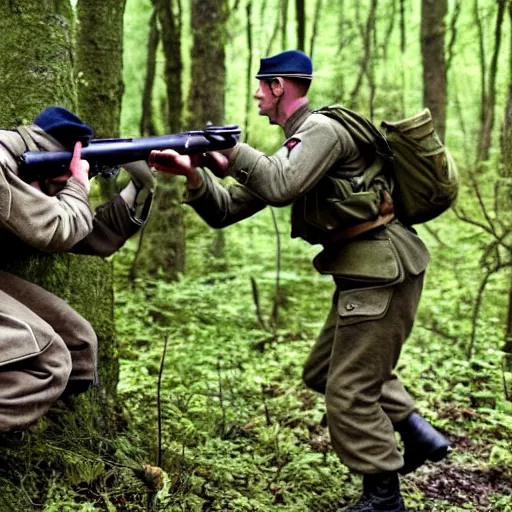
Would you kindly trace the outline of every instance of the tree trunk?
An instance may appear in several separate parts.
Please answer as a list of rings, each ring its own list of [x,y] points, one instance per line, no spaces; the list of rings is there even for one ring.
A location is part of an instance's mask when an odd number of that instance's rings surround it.
[[[147,56],[146,71],[142,96],[142,113],[140,125],[140,132],[142,137],[156,135],[156,129],[153,117],[153,110],[152,106],[153,96],[153,88],[155,79],[156,67],[156,57],[160,35],[157,20],[158,14],[155,8],[152,14],[149,24],[149,30],[148,45],[146,55]]]
[[[305,0],[296,0],[296,11],[297,33],[297,49],[302,50],[300,51],[305,51]]]
[[[287,27],[288,27],[288,0],[281,0],[281,50],[283,51],[288,49]]]
[[[508,98],[505,111],[502,142],[502,165],[500,169],[500,174],[497,187],[498,193],[498,211],[500,215],[509,227],[512,226],[512,58],[509,62],[509,77]],[[508,372],[512,371],[512,272],[509,271],[509,277],[508,308],[507,321],[505,329],[505,339],[503,350],[505,353],[505,368]],[[512,2],[509,2],[509,19],[512,26]],[[512,34],[509,34],[510,41],[509,48],[512,53]]]
[[[446,68],[444,46],[445,24],[444,19],[447,12],[447,0],[422,0],[421,39],[421,47],[423,62],[423,81],[424,85],[423,96],[424,105],[430,109],[438,135],[444,141],[446,122]]]
[[[97,257],[64,254],[52,255],[29,250],[26,256],[10,258],[5,247],[2,270],[15,274],[46,289],[65,300],[79,313],[91,323],[97,335],[100,349],[100,393],[82,395],[73,401],[72,410],[52,409],[40,420],[28,445],[19,447],[13,458],[18,467],[24,467],[20,495],[15,497],[18,477],[17,472],[3,473],[12,475],[12,485],[7,493],[4,477],[0,491],[4,499],[14,498],[19,504],[31,499],[38,503],[44,501],[46,487],[43,477],[44,472],[68,474],[78,471],[72,448],[58,462],[47,455],[47,441],[56,436],[62,446],[76,446],[76,454],[88,443],[89,450],[93,445],[93,438],[100,429],[102,442],[116,427],[112,405],[118,379],[118,369],[114,336],[113,292],[111,263]],[[0,96],[2,100],[0,111],[0,126],[4,128],[29,123],[48,105],[60,105],[77,112],[77,88],[73,77],[72,10],[68,0],[48,2],[39,0],[0,0],[0,70]],[[101,395],[101,404],[92,398]],[[63,489],[68,483],[62,478]],[[95,454],[101,450],[95,446]],[[21,510],[21,506],[11,510]]]
[[[203,128],[206,122],[211,121],[215,126],[224,123],[224,111],[225,63],[225,44],[227,36],[227,29],[226,25],[228,10],[228,0],[192,0],[192,31],[193,39],[191,71],[191,86],[188,99],[189,115],[187,126],[191,128]]]
[[[310,46],[309,55],[312,60],[314,59],[314,47],[318,29],[318,25],[319,23],[322,10],[322,0],[316,0],[314,15],[310,41]],[[342,9],[343,0],[340,6],[340,12]]]
[[[359,23],[363,42],[363,56],[361,60],[361,65],[355,85],[350,95],[350,108],[356,108],[356,103],[359,97],[364,76],[368,79],[370,90],[370,102],[369,109],[370,113],[369,118],[373,119],[373,97],[374,93],[373,72],[375,54],[372,46],[373,36],[375,29],[375,19],[377,8],[377,4],[378,0],[372,0],[369,10],[367,19],[365,24]]]
[[[0,127],[14,127],[24,122],[29,122],[48,105],[56,104],[77,111],[77,97],[72,65],[72,11],[68,1],[52,2],[54,9],[49,9],[48,2],[32,1],[12,1],[0,1],[0,68],[10,72],[0,74],[0,97],[4,98],[0,112]],[[113,342],[113,312],[111,263],[98,258],[64,254],[56,255],[39,254],[35,250],[33,256],[27,260],[11,262],[5,269],[44,287],[51,292],[65,299],[91,322],[98,335],[103,361],[100,371],[102,389],[109,395],[114,393],[117,382],[117,360],[111,355],[116,351]]]
[[[191,74],[191,87],[188,100],[189,114],[188,126],[192,128],[201,128],[209,121],[216,125],[224,124],[225,100],[224,96],[225,80],[225,45],[227,37],[227,21],[229,10],[229,4],[227,0],[192,0],[192,28],[193,40]],[[217,257],[222,259],[222,254],[218,254],[218,249],[225,246],[223,230],[216,230],[213,250],[217,250]]]
[[[136,275],[139,269],[153,274],[162,269],[169,280],[175,280],[180,272],[184,272],[186,247],[184,221],[181,200],[183,193],[183,185],[177,177],[163,174],[158,177],[159,183],[151,217],[140,236],[139,247],[132,271],[132,275]],[[175,0],[171,2],[167,0],[153,0],[154,9],[158,19],[165,61],[165,75],[167,112],[166,125],[171,133],[180,132],[182,125],[182,92],[181,25],[181,4]],[[152,64],[152,53],[148,50],[147,74],[150,75]],[[145,92],[146,102],[149,98],[150,91]],[[162,240],[165,240],[165,249],[161,247]]]
[[[123,91],[122,73],[123,41],[123,19],[125,4],[125,0],[79,0],[77,7],[78,28],[77,37],[77,72],[79,88],[78,104],[80,117],[87,123],[93,126],[96,138],[119,137],[120,123],[121,102]]]
[[[494,111],[496,103],[496,79],[498,71],[498,60],[501,43],[501,37],[502,27],[507,0],[497,0],[498,10],[496,21],[494,49],[489,70],[489,82],[485,92],[482,97],[481,116],[481,123],[479,139],[479,147],[478,160],[483,161],[488,160],[491,143],[492,132],[494,124]]]
[[[243,131],[245,142],[249,142],[249,121],[251,108],[253,104],[253,87],[252,64],[253,42],[252,15],[252,0],[247,0],[246,9],[246,16],[247,20],[246,31],[246,35],[248,51],[248,59],[246,71],[246,89],[247,93],[245,101],[244,124],[244,131]]]
[[[168,114],[167,119],[167,124],[172,134],[181,131],[182,119],[182,81],[181,76],[182,70],[181,45],[181,6],[179,2],[166,0],[153,0],[153,4],[158,13],[158,17],[162,42],[162,46],[165,58],[165,79],[167,95]]]
[[[78,31],[77,36],[76,63],[78,82],[78,98],[79,112],[82,119],[93,127],[96,138],[119,137],[120,129],[121,102],[123,90],[122,74],[123,64],[123,20],[125,0],[79,0],[77,7]],[[110,393],[115,393],[118,375],[117,347],[112,343],[100,343],[100,373],[111,385]],[[115,182],[108,180],[103,187],[110,198],[115,192]],[[111,262],[104,262],[108,269],[108,275],[112,273]],[[110,375],[106,376],[107,371]]]
[[[54,8],[50,9],[46,2],[35,0],[0,0],[0,70],[0,95],[1,99],[0,124],[1,128],[12,128],[26,122],[31,122],[43,108],[56,103],[71,108],[76,108],[76,90],[72,66],[72,36],[70,30],[72,15],[69,1],[52,2]]]

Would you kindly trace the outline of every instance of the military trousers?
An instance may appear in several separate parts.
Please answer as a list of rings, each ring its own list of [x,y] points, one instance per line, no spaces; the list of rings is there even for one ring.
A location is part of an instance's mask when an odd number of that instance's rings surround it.
[[[399,470],[403,465],[403,458],[397,447],[393,425],[409,416],[415,409],[414,401],[405,389],[395,371],[402,346],[412,328],[423,285],[424,273],[417,275],[406,275],[402,283],[391,286],[371,287],[362,283],[357,287],[338,286],[333,298],[333,304],[319,337],[304,366],[303,378],[307,386],[325,395],[328,424],[333,447],[342,462],[355,472],[365,474]]]
[[[0,431],[22,430],[37,421],[64,392],[80,392],[97,379],[97,338],[90,324],[64,301],[38,286],[6,272],[0,272]]]

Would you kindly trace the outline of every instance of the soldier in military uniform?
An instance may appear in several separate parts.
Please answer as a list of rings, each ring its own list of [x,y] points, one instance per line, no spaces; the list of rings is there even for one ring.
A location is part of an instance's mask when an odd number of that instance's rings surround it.
[[[336,286],[331,309],[317,342],[305,364],[304,380],[309,387],[325,394],[327,417],[333,447],[343,463],[353,471],[363,475],[363,493],[361,499],[346,511],[405,511],[399,487],[399,473],[411,472],[428,459],[439,460],[447,454],[448,441],[416,412],[414,402],[394,371],[404,342],[411,331],[429,258],[427,249],[413,230],[401,224],[394,216],[392,196],[393,179],[383,168],[377,169],[368,155],[363,154],[347,131],[335,120],[311,110],[306,96],[312,77],[312,63],[306,55],[297,51],[287,51],[260,61],[259,86],[254,96],[258,103],[259,113],[283,128],[287,140],[275,154],[268,156],[244,143],[224,152],[225,157],[208,155],[208,163],[169,151],[153,152],[150,162],[156,169],[187,176],[187,201],[207,223],[216,228],[222,228],[252,215],[266,206],[291,206],[291,235],[324,247],[313,262],[319,272],[332,275]],[[208,169],[201,168],[206,163],[217,175],[232,175],[238,183],[223,186]],[[404,456],[398,449],[394,431],[400,432],[404,442]]]
[[[21,257],[34,249],[46,252],[71,252],[107,256],[118,250],[146,222],[152,201],[153,177],[147,163],[138,161],[125,167],[131,174],[131,181],[117,196],[93,213],[89,205],[89,163],[80,159],[81,142],[93,137],[91,128],[70,112],[60,107],[49,107],[35,119],[34,124],[0,132],[0,234],[4,257]],[[34,284],[6,272],[0,271],[0,432],[13,434],[26,428],[38,420],[60,396],[84,391],[96,381],[97,338],[90,324],[61,299]],[[26,184],[19,176],[19,160],[25,151],[59,151],[75,148],[68,174]],[[141,208],[137,208],[138,195],[143,188],[148,192]]]

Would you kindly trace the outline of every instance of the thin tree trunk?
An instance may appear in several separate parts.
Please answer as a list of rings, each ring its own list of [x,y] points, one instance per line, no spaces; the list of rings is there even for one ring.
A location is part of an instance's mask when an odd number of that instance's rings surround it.
[[[388,57],[389,42],[390,42],[395,25],[396,15],[396,0],[391,0],[391,11],[389,15],[389,19],[387,29],[385,30],[385,34],[383,40],[382,46],[383,52],[383,59],[386,64]],[[385,64],[384,68],[387,70],[387,66]]]
[[[219,125],[224,123],[225,102],[224,93],[226,76],[225,51],[225,45],[227,37],[227,23],[229,8],[227,0],[192,0],[192,29],[193,39],[191,71],[191,82],[194,86],[190,89],[188,101],[190,127],[203,127],[208,122]],[[218,230],[215,234],[212,249],[219,266],[223,266],[224,231]]]
[[[502,141],[502,163],[500,176],[498,182],[498,210],[501,216],[508,220],[509,226],[512,226],[512,57],[509,60],[509,77],[508,98],[505,111]],[[503,350],[505,353],[505,359],[504,363],[506,372],[512,371],[512,272],[509,273],[508,310],[505,331],[505,339]],[[512,2],[509,2],[508,13],[509,14],[510,26],[512,26]],[[509,56],[512,56],[512,34],[509,34]]]
[[[156,130],[154,122],[152,105],[153,95],[153,88],[155,79],[156,67],[156,56],[160,35],[157,20],[158,14],[155,8],[152,14],[149,24],[149,32],[148,45],[146,55],[147,55],[146,72],[142,97],[142,113],[140,125],[140,132],[141,136],[151,136],[156,135]]]
[[[362,28],[363,42],[363,55],[361,60],[361,64],[356,83],[350,95],[350,107],[354,109],[358,98],[362,84],[364,76],[368,78],[371,77],[371,69],[373,65],[373,59],[374,57],[372,47],[373,32],[375,29],[375,16],[377,4],[377,0],[372,0],[367,19],[364,28]],[[373,99],[370,100],[370,111],[373,107]],[[369,83],[372,90],[373,84]]]
[[[448,44],[447,52],[446,67],[446,71],[448,74],[454,55],[454,50],[455,44],[457,37],[457,22],[460,14],[461,6],[461,0],[457,0],[454,9],[450,22],[450,40]]]
[[[181,54],[181,3],[174,0],[153,0],[153,4],[158,13],[163,52],[165,57],[165,76],[167,103],[168,107],[167,114],[167,125],[172,134],[180,131],[182,126],[182,81],[181,74],[183,69]]]
[[[314,59],[314,47],[318,29],[318,23],[319,25],[322,9],[322,0],[316,0],[315,10],[314,15],[313,24],[311,34],[309,55],[312,60]]]
[[[489,157],[489,151],[491,144],[491,140],[495,117],[494,112],[496,101],[496,80],[498,69],[498,59],[500,51],[502,27],[507,0],[497,0],[498,10],[496,19],[495,32],[494,49],[489,70],[489,81],[487,87],[487,91],[483,98],[482,111],[482,123],[480,128],[479,143],[479,148],[478,161],[486,161]]]
[[[289,4],[288,0],[281,0],[281,49],[284,50],[288,49],[287,26],[288,28],[288,8]]]
[[[297,33],[297,49],[302,50],[300,51],[305,51],[305,0],[296,0],[296,11]]]
[[[246,7],[246,19],[247,17],[246,33],[248,52],[248,58],[246,78],[246,88],[247,94],[245,107],[244,126],[244,138],[247,143],[249,139],[249,120],[250,110],[252,103],[252,84],[253,80],[252,73],[252,63],[253,41],[252,18],[252,0],[247,0]]]
[[[444,141],[446,121],[446,69],[444,45],[445,25],[444,18],[447,12],[447,0],[422,0],[421,39],[421,47],[423,62],[423,104],[430,109],[436,130],[441,139]]]
[[[183,193],[183,184],[177,177],[170,175],[160,175],[158,181],[158,191],[154,200],[152,215],[140,236],[139,247],[132,269],[132,277],[141,272],[152,274],[163,271],[168,280],[174,280],[185,270],[186,247],[184,218],[181,200]],[[182,21],[181,2],[174,0],[152,0],[159,25],[163,51],[165,58],[165,74],[167,115],[165,124],[171,133],[176,133],[182,130],[182,80],[181,35]],[[157,42],[157,34],[152,34],[150,28],[150,36],[153,40],[148,49],[147,77],[154,73],[154,60]],[[165,240],[165,247],[162,251],[162,240]],[[149,102],[151,97],[147,96],[145,101]],[[150,94],[149,89],[146,94]]]

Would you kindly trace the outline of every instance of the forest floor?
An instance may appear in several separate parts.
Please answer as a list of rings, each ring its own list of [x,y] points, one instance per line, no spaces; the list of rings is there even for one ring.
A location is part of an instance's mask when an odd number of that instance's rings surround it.
[[[305,388],[301,369],[331,305],[333,282],[311,270],[312,251],[289,240],[282,240],[282,257],[277,285],[272,231],[263,241],[251,225],[227,235],[225,260],[214,260],[209,249],[216,240],[210,232],[190,248],[188,263],[192,270],[173,283],[161,276],[130,278],[135,245],[129,246],[116,258],[116,328],[119,345],[120,371],[117,406],[123,414],[113,436],[104,434],[101,398],[89,393],[78,399],[71,412],[64,403],[52,409],[20,447],[0,448],[0,512],[197,512],[231,510],[239,512],[332,512],[359,499],[361,478],[351,474],[335,455],[321,421],[325,411],[323,397]],[[433,261],[412,334],[404,346],[397,370],[421,413],[452,441],[452,451],[443,462],[426,464],[400,481],[408,512],[512,512],[512,406],[502,365],[501,299],[503,282],[490,282],[490,300],[483,305],[472,354],[468,359],[475,284],[468,251],[461,255],[454,273],[454,251],[447,255],[433,252]]]
[[[327,314],[333,290],[331,280],[311,271],[310,254],[290,246],[285,249],[279,277],[278,315],[273,304],[277,286],[271,244],[258,246],[254,239],[233,250],[224,269],[215,271],[215,262],[207,261],[208,275],[185,276],[174,284],[157,279],[134,291],[118,293],[118,318],[132,320],[120,323],[122,365],[120,394],[129,410],[133,428],[145,431],[148,439],[155,436],[148,427],[148,409],[141,423],[133,412],[142,404],[155,409],[155,381],[158,377],[164,338],[168,340],[167,356],[161,369],[162,467],[168,473],[174,494],[162,497],[162,510],[177,511],[213,510],[315,512],[332,512],[358,499],[361,488],[360,478],[350,474],[333,453],[326,430],[319,425],[325,411],[323,397],[304,388],[301,369]],[[471,361],[466,356],[472,306],[467,291],[440,271],[430,275],[414,330],[405,346],[397,369],[422,414],[452,441],[452,452],[440,463],[428,463],[400,480],[408,511],[452,512],[472,510],[512,512],[512,405],[505,397],[500,352],[492,346],[499,343],[498,321],[490,315],[482,324]],[[278,327],[272,325],[273,316],[278,316]],[[147,452],[157,452],[154,441]]]

